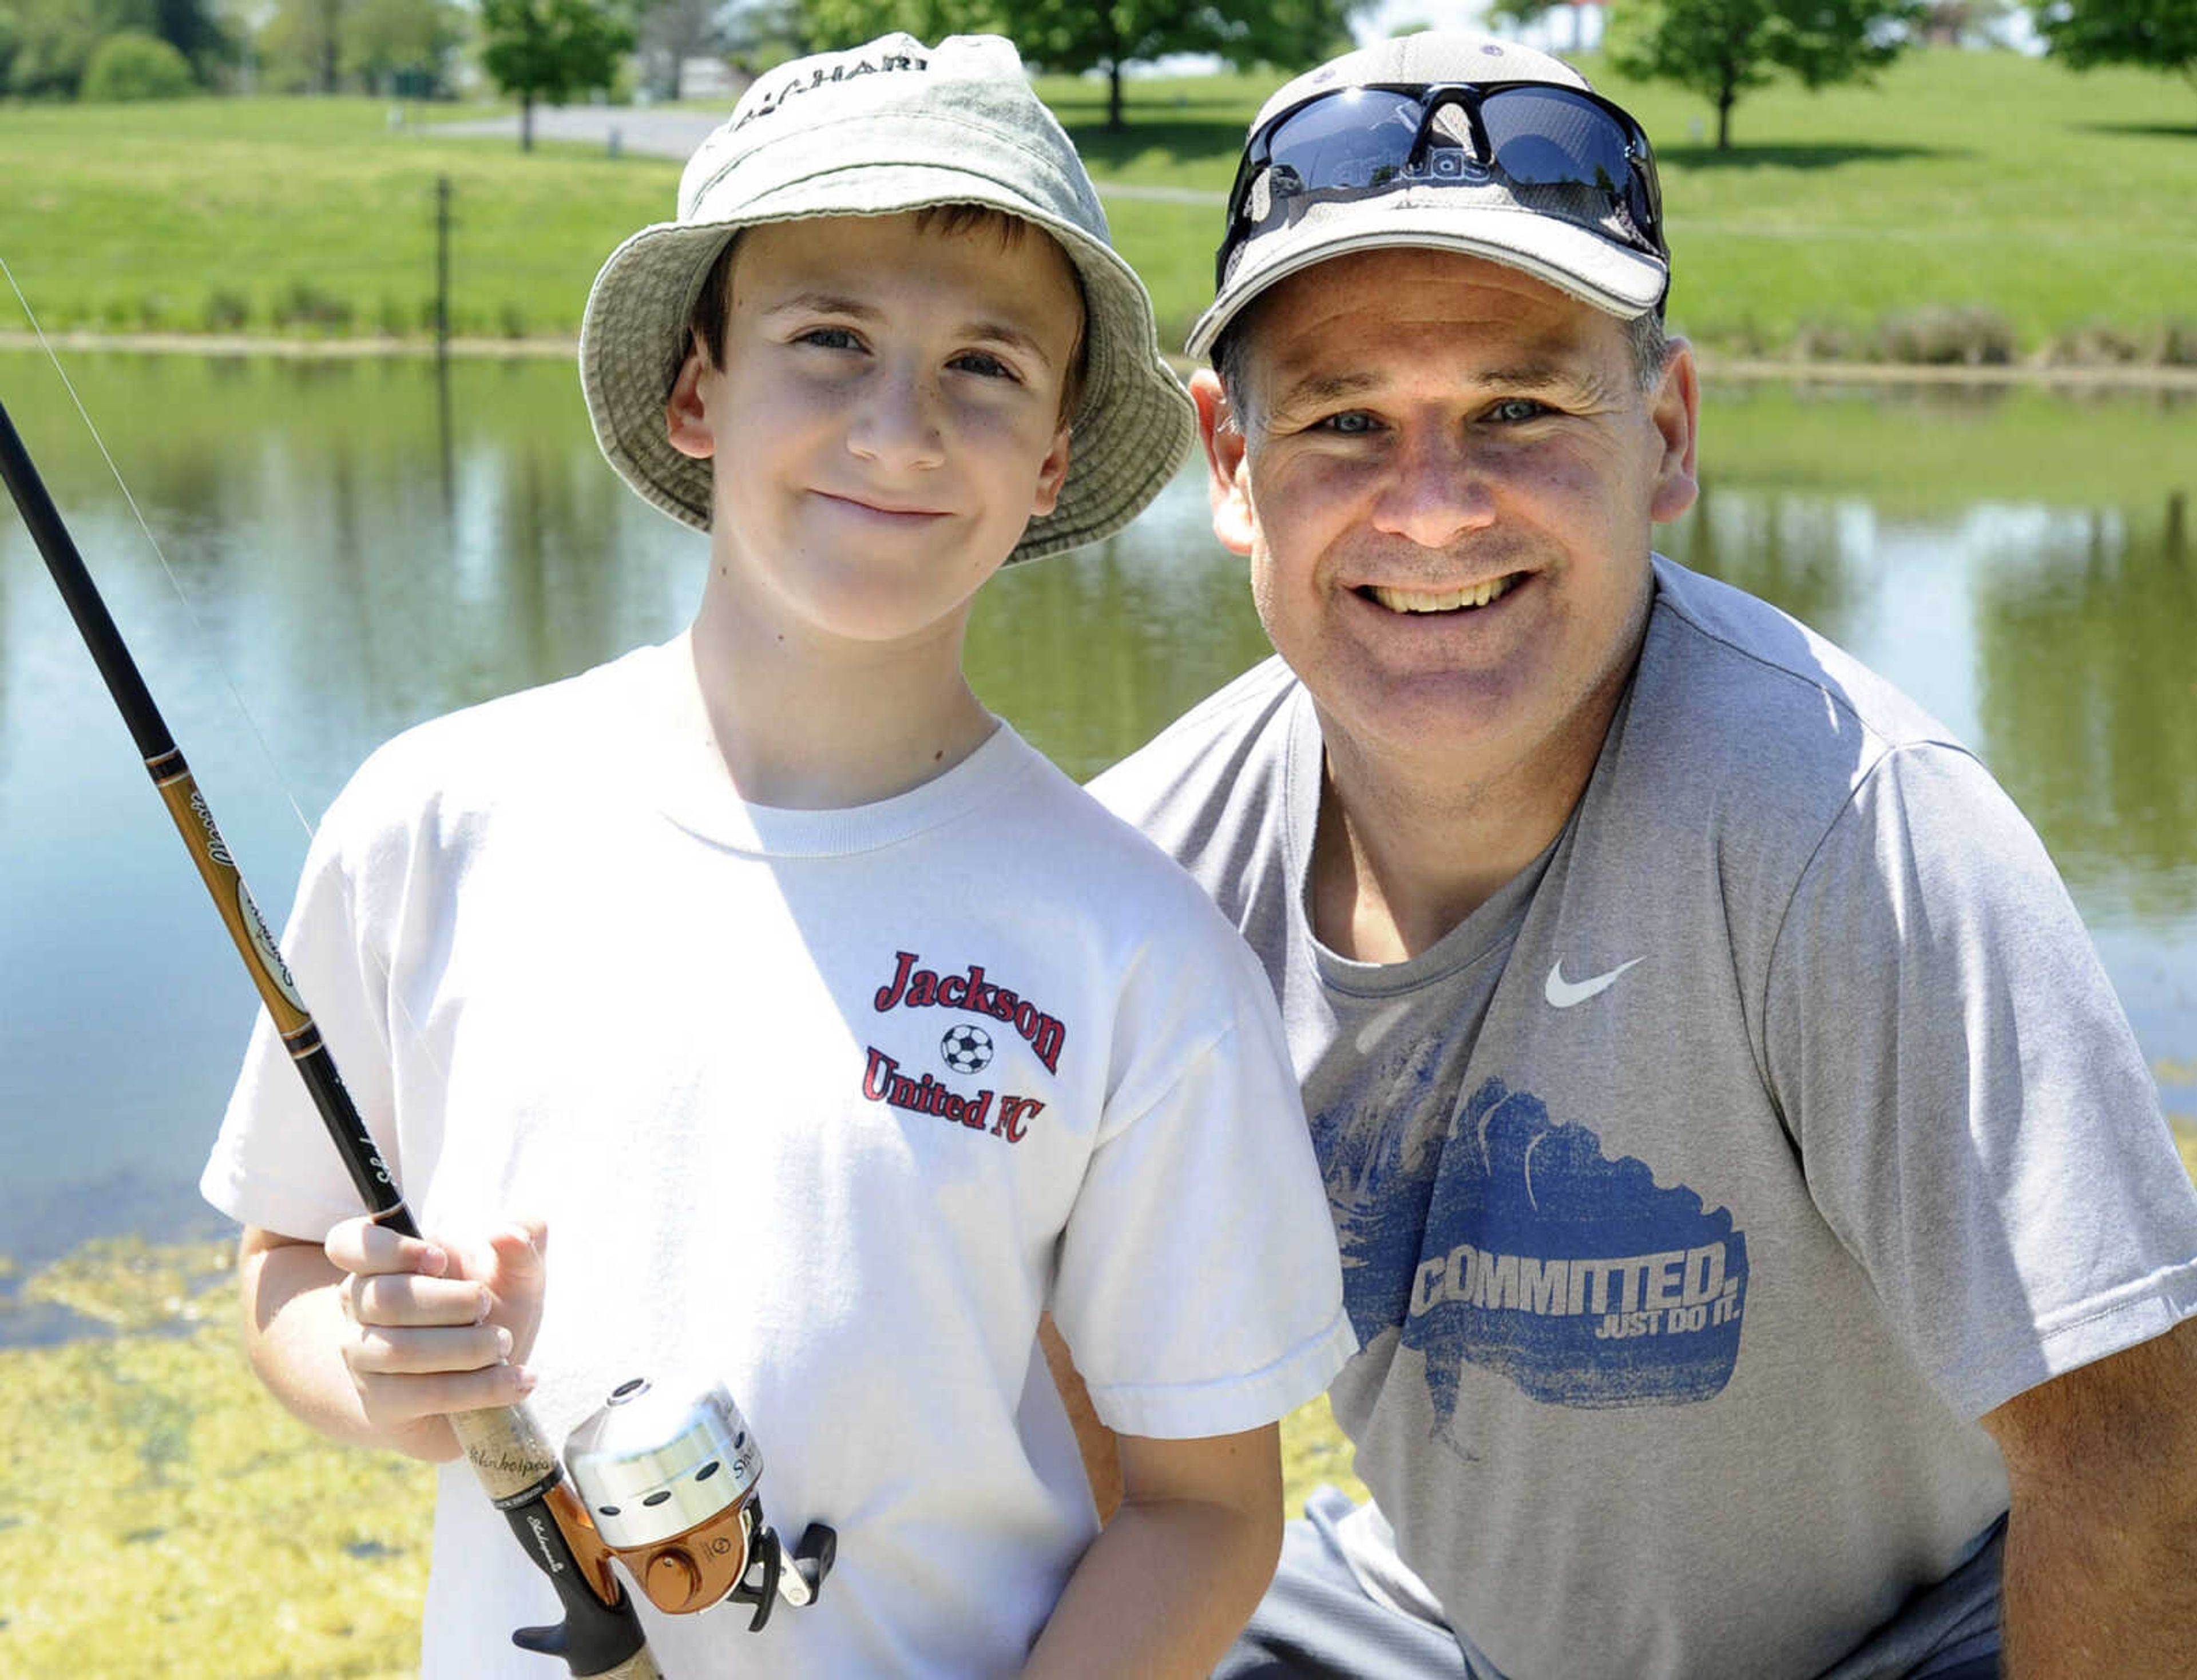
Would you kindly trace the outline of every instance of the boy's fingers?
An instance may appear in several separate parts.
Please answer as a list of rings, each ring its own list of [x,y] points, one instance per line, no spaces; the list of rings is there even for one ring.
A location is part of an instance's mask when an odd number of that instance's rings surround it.
[[[449,1253],[439,1244],[420,1238],[403,1236],[367,1217],[361,1216],[344,1220],[331,1229],[323,1246],[327,1259],[339,1269],[357,1276],[402,1272],[438,1277],[449,1272]]]
[[[354,1275],[346,1279],[341,1294],[348,1316],[360,1326],[423,1327],[475,1325],[485,1322],[492,1301],[489,1291],[481,1284],[466,1280],[422,1277],[408,1272],[364,1276]]]
[[[514,1405],[534,1387],[534,1376],[522,1367],[498,1364],[478,1370],[420,1375],[364,1374],[355,1378],[364,1411],[369,1419],[384,1428],[403,1425],[427,1416]]]
[[[510,1333],[500,1327],[486,1324],[459,1328],[399,1330],[363,1329],[345,1356],[355,1377],[374,1376],[463,1373],[485,1369],[507,1360],[513,1347]]]

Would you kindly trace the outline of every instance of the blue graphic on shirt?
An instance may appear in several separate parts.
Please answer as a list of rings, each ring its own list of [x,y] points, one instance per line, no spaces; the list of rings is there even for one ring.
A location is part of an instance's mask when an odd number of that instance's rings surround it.
[[[1423,1352],[1435,1410],[1446,1424],[1453,1412],[1461,1364],[1496,1370],[1537,1401],[1580,1409],[1678,1405],[1707,1399],[1724,1389],[1736,1364],[1748,1274],[1745,1238],[1725,1208],[1709,1211],[1690,1188],[1658,1188],[1649,1167],[1635,1158],[1608,1159],[1591,1129],[1551,1120],[1544,1103],[1491,1078],[1474,1092],[1442,1135],[1408,1138],[1408,1127],[1368,1134],[1361,1116],[1320,1116],[1313,1128],[1338,1216],[1348,1308],[1362,1344],[1398,1328],[1405,1345]]]

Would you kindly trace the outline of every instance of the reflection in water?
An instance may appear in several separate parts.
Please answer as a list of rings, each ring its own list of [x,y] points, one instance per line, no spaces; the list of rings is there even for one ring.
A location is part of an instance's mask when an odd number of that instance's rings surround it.
[[[2197,579],[2164,510],[2090,510],[2055,521],[2043,540],[2006,553],[1977,579],[1980,699],[1987,743],[2003,745],[2001,773],[2013,796],[2037,818],[2048,845],[2069,875],[2120,895],[2131,912],[2186,918],[2197,912]]]
[[[704,540],[641,504],[599,459],[571,369],[563,364],[83,356],[70,366],[189,604],[181,605],[49,368],[30,356],[0,356],[0,386],[269,914],[283,915],[304,843],[303,827],[373,745],[420,718],[580,669],[683,625],[704,576]],[[2197,618],[2186,524],[2168,510],[2197,461],[2197,411],[2136,400],[2070,413],[2033,391],[1946,407],[1759,389],[1711,397],[1701,507],[1664,535],[1666,552],[1783,604],[1884,671],[1977,747],[2035,820],[2068,876],[2153,1056],[2197,1069]],[[0,950],[0,1249],[31,1260],[99,1229],[176,1231],[198,1211],[191,1186],[255,1005],[25,534],[0,523],[0,853],[12,866]],[[980,695],[1078,777],[1099,769],[1266,652],[1238,559],[1217,547],[1193,470],[1127,533],[1079,553],[1011,569],[984,593],[971,626],[967,663]],[[2170,1108],[2197,1109],[2197,1088],[2167,1076]]]

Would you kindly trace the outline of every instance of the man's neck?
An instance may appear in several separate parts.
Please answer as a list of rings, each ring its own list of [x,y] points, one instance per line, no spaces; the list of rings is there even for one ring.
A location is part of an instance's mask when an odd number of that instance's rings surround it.
[[[1568,731],[1505,766],[1474,765],[1433,754],[1415,761],[1364,751],[1322,715],[1326,747],[1318,823],[1310,869],[1310,907],[1314,933],[1330,948],[1356,961],[1394,963],[1416,956],[1439,941],[1533,861],[1559,834],[1587,785],[1622,685],[1574,719]]]
[[[933,639],[887,647],[837,642],[772,629],[710,590],[688,634],[699,709],[693,725],[709,741],[744,800],[788,808],[843,808],[888,798],[931,780],[964,761],[997,726],[960,672],[960,626],[942,627]]]

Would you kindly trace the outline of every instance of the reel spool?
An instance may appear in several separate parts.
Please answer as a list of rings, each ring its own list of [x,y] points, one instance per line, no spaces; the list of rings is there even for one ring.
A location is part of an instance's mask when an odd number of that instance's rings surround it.
[[[728,1600],[755,1605],[750,1631],[761,1630],[780,1596],[797,1607],[813,1602],[836,1555],[836,1532],[821,1523],[810,1523],[789,1561],[764,1516],[756,1490],[763,1465],[759,1445],[722,1383],[693,1393],[658,1388],[643,1376],[623,1382],[567,1437],[565,1459],[578,1498],[610,1554],[620,1559],[652,1604],[668,1613],[693,1613]]]

